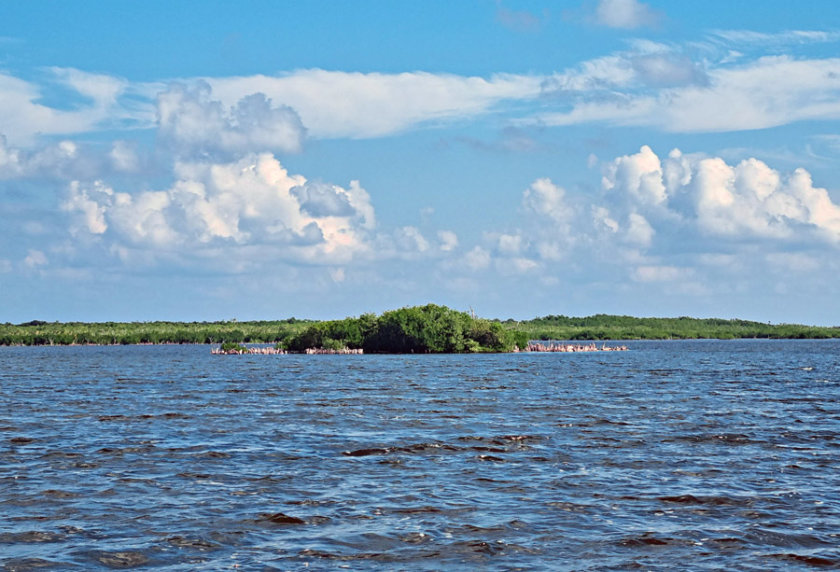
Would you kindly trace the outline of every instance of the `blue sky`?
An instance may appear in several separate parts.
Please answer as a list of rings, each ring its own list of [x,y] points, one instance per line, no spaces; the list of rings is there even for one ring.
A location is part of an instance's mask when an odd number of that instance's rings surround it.
[[[778,322],[840,325],[836,278],[840,269],[840,27],[840,6],[835,1],[678,3],[632,0],[579,0],[564,2],[104,2],[100,3],[6,2],[0,8],[0,321],[333,318],[433,302],[491,317],[525,319],[546,314],[732,317]]]

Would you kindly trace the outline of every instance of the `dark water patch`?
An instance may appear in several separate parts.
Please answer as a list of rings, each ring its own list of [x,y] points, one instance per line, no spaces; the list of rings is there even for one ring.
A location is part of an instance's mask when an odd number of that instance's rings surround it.
[[[343,451],[341,455],[351,457],[362,457],[379,455],[400,454],[421,454],[436,453],[450,451],[458,451],[460,448],[444,443],[417,443],[404,446],[377,447],[365,448]]]
[[[216,550],[222,548],[223,545],[200,538],[194,537],[172,536],[166,539],[166,541],[173,546],[180,548],[186,548],[201,551],[207,551]]]
[[[109,568],[120,569],[132,568],[148,564],[150,560],[148,556],[140,552],[130,551],[118,551],[116,552],[100,552],[92,554],[94,561],[99,563]]]
[[[79,493],[63,490],[52,489],[48,489],[41,492],[42,495],[52,498],[57,499],[70,499],[79,497],[81,495]]]
[[[322,550],[308,549],[303,549],[297,555],[302,558],[314,558],[327,560],[346,561],[369,560],[385,561],[386,562],[392,561],[394,557],[384,553],[376,552],[362,552],[350,554],[343,554],[330,552]]]
[[[61,542],[66,538],[66,534],[46,531],[39,531],[35,530],[15,533],[0,533],[0,544],[29,543],[48,543]]]
[[[53,561],[41,558],[15,558],[2,562],[2,569],[9,572],[29,572],[35,570],[62,569],[69,567],[67,563],[63,562]]]
[[[690,443],[703,444],[709,443],[713,444],[732,445],[747,445],[756,443],[753,438],[746,434],[734,433],[722,433],[718,434],[698,434],[665,438],[663,442],[676,441],[685,441]]]
[[[279,512],[275,513],[263,513],[259,515],[258,522],[265,522],[280,525],[301,525],[306,524],[306,521],[300,518],[292,516]]]
[[[618,541],[618,544],[625,547],[664,546],[677,543],[678,542],[673,539],[655,536],[655,533],[647,532],[642,535],[624,538]]]
[[[784,553],[782,554],[770,554],[770,558],[793,564],[805,564],[812,567],[837,569],[840,568],[840,560],[837,556],[831,557],[825,557],[817,555],[805,555],[793,553]]]
[[[692,505],[732,506],[741,507],[753,507],[757,500],[753,498],[743,498],[723,496],[695,496],[691,494],[683,494],[679,495],[658,497],[658,499],[664,503]]]
[[[341,454],[352,457],[362,457],[376,455],[385,455],[391,453],[393,450],[393,448],[386,447],[382,448],[368,448],[358,449],[350,451],[346,451]]]

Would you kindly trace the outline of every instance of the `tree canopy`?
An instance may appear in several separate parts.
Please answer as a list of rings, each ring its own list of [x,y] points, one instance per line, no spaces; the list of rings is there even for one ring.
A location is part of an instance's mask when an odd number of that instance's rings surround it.
[[[302,351],[308,348],[339,349],[345,347],[353,349],[361,348],[367,353],[441,353],[496,352],[512,351],[515,346],[524,347],[527,343],[527,337],[523,332],[504,328],[500,322],[476,318],[464,312],[460,312],[443,306],[429,304],[424,306],[408,307],[386,312],[378,317],[372,314],[365,314],[357,318],[315,323],[281,343],[282,347],[294,351]]]

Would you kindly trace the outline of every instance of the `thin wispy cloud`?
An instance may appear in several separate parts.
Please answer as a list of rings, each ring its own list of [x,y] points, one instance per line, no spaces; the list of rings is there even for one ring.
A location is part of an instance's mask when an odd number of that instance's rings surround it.
[[[732,44],[760,46],[777,45],[794,45],[828,43],[840,42],[840,31],[802,30],[787,30],[774,33],[759,32],[751,30],[715,30],[707,34],[710,38]]]

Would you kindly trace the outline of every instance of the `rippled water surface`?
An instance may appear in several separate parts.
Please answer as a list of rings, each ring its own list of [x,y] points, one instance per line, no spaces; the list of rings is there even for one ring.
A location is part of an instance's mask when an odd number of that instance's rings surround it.
[[[528,570],[685,569],[781,570],[840,567],[840,348],[837,341],[632,342],[631,351],[590,354],[523,354],[451,356],[211,356],[207,346],[0,348],[0,565],[10,570],[144,568],[193,569],[524,569]]]

